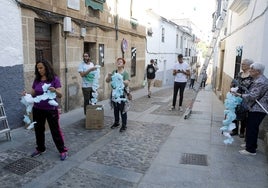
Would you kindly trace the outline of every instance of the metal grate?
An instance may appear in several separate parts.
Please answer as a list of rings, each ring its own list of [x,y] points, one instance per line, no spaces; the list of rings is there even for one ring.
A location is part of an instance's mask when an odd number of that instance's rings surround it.
[[[197,154],[187,153],[183,153],[183,155],[182,155],[180,164],[184,164],[197,165],[208,166],[207,161],[207,155]]]
[[[8,170],[18,175],[23,175],[30,171],[36,167],[42,164],[41,162],[28,158],[22,158],[9,164],[4,167],[4,169]]]

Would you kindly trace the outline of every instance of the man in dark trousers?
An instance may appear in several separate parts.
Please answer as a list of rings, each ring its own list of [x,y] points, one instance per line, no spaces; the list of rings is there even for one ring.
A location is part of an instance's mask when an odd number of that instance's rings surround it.
[[[189,64],[183,61],[183,55],[181,54],[178,55],[178,60],[176,64],[174,64],[173,71],[174,80],[173,97],[172,105],[170,109],[169,110],[171,111],[175,109],[176,102],[177,98],[178,90],[179,92],[179,111],[182,112],[183,110],[182,106],[184,91],[187,81],[187,79],[190,74],[190,68]]]
[[[146,72],[148,87],[148,98],[152,97],[151,96],[151,88],[154,83],[155,75],[155,73],[158,69],[157,65],[152,58],[150,61],[150,64],[147,65]]]

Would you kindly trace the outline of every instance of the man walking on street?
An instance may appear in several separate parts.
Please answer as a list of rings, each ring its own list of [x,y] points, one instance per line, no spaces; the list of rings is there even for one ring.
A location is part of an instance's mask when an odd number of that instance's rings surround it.
[[[175,77],[174,81],[173,96],[173,100],[171,108],[169,109],[170,111],[175,109],[176,103],[177,98],[178,90],[180,90],[179,96],[180,94],[179,103],[179,111],[183,111],[182,105],[184,92],[185,87],[187,82],[187,78],[190,74],[190,67],[187,63],[183,62],[183,56],[184,55],[180,54],[178,56],[178,61],[174,66],[173,70],[173,74]]]
[[[150,61],[150,64],[148,64],[146,70],[146,74],[148,86],[148,98],[152,97],[151,96],[151,87],[153,86],[155,75],[155,73],[158,69],[157,65],[152,58]]]

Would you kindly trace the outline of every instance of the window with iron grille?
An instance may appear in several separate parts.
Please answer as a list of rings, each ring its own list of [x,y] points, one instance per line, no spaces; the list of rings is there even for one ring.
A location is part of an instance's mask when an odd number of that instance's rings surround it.
[[[162,28],[162,36],[161,40],[164,44],[165,40],[165,28]]]

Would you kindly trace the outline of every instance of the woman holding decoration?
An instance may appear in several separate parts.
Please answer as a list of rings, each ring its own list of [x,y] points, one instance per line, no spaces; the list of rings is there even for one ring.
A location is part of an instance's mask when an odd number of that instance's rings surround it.
[[[250,65],[253,64],[253,60],[247,59],[243,59],[241,64],[242,68],[241,66],[242,71],[240,72],[232,83],[232,87],[236,86],[237,87],[239,88],[237,92],[243,94],[247,92],[249,87],[252,82],[252,77],[251,77],[249,72],[250,68]],[[247,122],[247,111],[241,111],[237,110],[240,108],[236,108],[236,120],[234,120],[236,127],[234,130],[232,130],[231,136],[237,135],[238,133],[239,132],[239,136],[240,138],[244,138],[245,130]],[[240,131],[237,130],[239,130],[239,122],[240,124]]]
[[[113,73],[108,73],[108,74],[106,78],[106,82],[109,83],[111,82],[112,91],[111,98],[111,104],[114,110],[114,119],[115,117],[114,123],[111,127],[111,129],[113,129],[119,127],[120,123],[119,122],[119,112],[121,115],[122,125],[120,129],[120,132],[126,131],[127,127],[127,113],[125,110],[126,101],[128,100],[126,96],[129,92],[127,88],[128,88],[129,82],[129,75],[127,71],[124,68],[126,62],[125,62],[124,58],[118,58],[116,62],[117,69],[112,72]]]
[[[258,138],[259,126],[264,118],[268,112],[267,113],[268,105],[268,80],[263,74],[265,67],[263,64],[259,63],[254,63],[250,65],[250,69],[249,71],[250,75],[253,79],[251,84],[248,90],[248,93],[243,93],[245,94],[235,92],[234,95],[242,97],[246,102],[249,109],[247,122],[246,133],[246,145],[242,144],[241,146],[246,148],[243,150],[238,151],[243,155],[256,155],[257,143]]]
[[[36,122],[34,126],[35,133],[36,139],[36,144],[37,146],[35,151],[31,155],[31,157],[35,157],[40,155],[46,151],[45,140],[45,124],[46,120],[47,120],[52,136],[54,142],[60,154],[60,160],[65,160],[67,157],[67,149],[64,145],[64,140],[63,135],[60,128],[59,121],[59,116],[58,105],[56,101],[56,97],[57,97],[60,98],[62,97],[61,88],[61,84],[59,79],[56,75],[50,63],[44,60],[41,60],[36,62],[35,69],[35,77],[34,81],[32,85],[32,89],[31,94],[35,99],[34,105],[32,110],[33,118],[33,122]],[[49,96],[49,95],[55,97],[52,101]],[[23,95],[26,95],[26,92],[23,92]],[[53,101],[53,103],[50,102]]]

